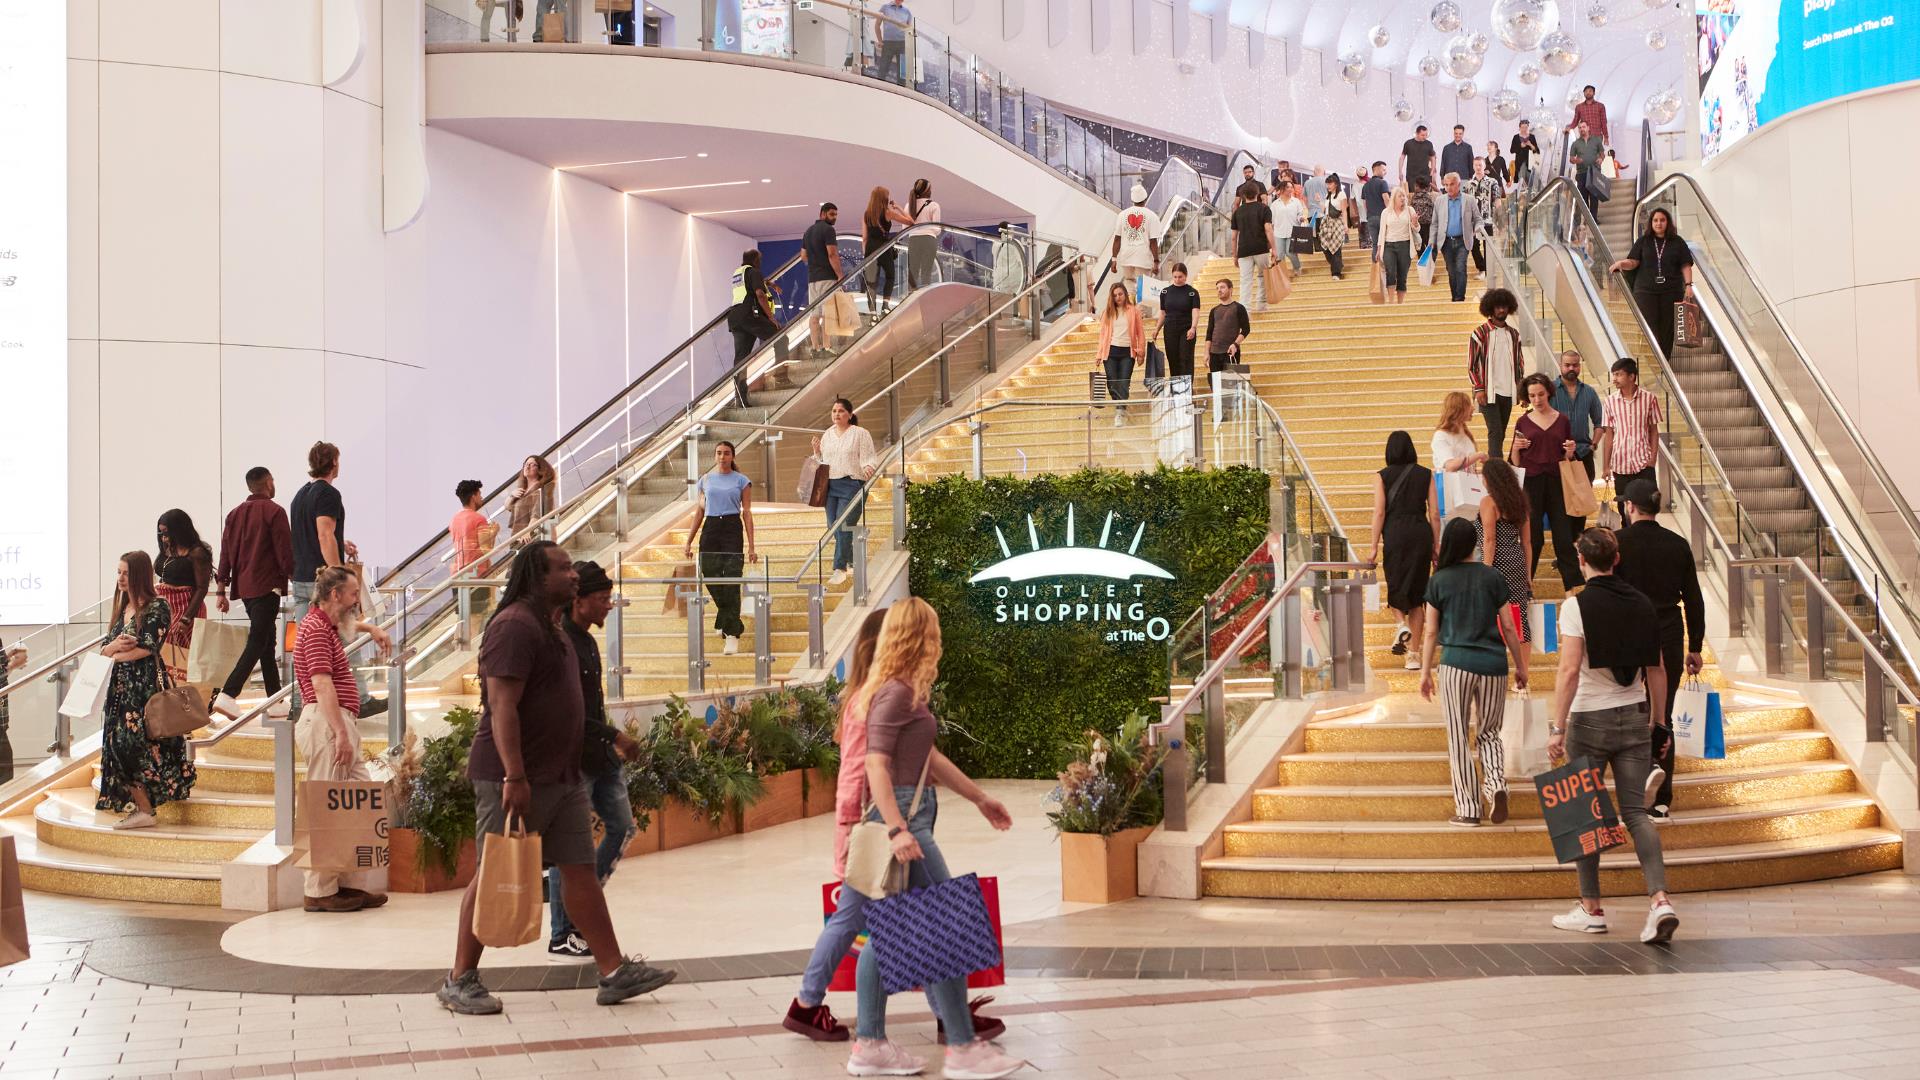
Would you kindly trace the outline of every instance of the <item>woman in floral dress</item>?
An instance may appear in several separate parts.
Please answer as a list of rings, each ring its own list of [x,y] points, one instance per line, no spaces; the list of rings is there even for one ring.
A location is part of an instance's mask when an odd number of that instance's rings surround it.
[[[172,623],[170,606],[156,595],[152,562],[145,552],[133,550],[120,558],[108,643],[101,653],[115,662],[103,713],[99,811],[132,811],[115,829],[147,828],[156,824],[155,809],[164,803],[188,798],[196,776],[183,736],[149,740],[143,719],[147,701],[163,687],[158,653]]]

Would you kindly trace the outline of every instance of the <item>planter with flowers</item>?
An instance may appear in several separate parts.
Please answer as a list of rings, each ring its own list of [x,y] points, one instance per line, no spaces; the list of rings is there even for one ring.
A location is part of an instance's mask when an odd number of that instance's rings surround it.
[[[1047,799],[1058,808],[1047,813],[1061,840],[1062,899],[1075,902],[1110,903],[1137,896],[1136,849],[1163,816],[1159,774],[1164,749],[1147,741],[1147,719],[1134,714],[1111,737],[1089,730],[1069,748],[1070,763],[1058,776],[1058,785]]]
[[[475,800],[471,782],[467,776],[467,761],[479,720],[473,710],[458,706],[446,713],[447,734],[422,740],[409,731],[400,745],[389,752],[391,804],[396,825],[389,830],[389,890],[400,892],[434,892],[465,888],[475,873]]]

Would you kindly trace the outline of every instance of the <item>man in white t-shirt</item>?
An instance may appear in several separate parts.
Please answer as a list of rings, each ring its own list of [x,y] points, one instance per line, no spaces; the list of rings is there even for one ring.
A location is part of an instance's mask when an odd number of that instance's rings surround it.
[[[1132,205],[1120,211],[1116,218],[1116,230],[1113,242],[1111,270],[1118,273],[1128,292],[1140,300],[1138,277],[1149,274],[1157,274],[1159,263],[1158,237],[1162,229],[1161,218],[1145,206],[1148,193],[1143,185],[1136,181],[1131,190]]]
[[[1586,584],[1579,594],[1562,602],[1559,621],[1560,657],[1547,749],[1550,759],[1580,761],[1612,773],[1619,814],[1630,834],[1652,904],[1639,940],[1650,945],[1669,942],[1680,921],[1666,893],[1664,864],[1658,831],[1645,810],[1651,769],[1651,729],[1664,724],[1666,674],[1661,657],[1658,618],[1646,596],[1613,574],[1620,552],[1613,532],[1595,527],[1582,534],[1575,547]],[[1599,852],[1575,860],[1581,899],[1568,914],[1553,917],[1553,926],[1564,930],[1594,934],[1608,932],[1599,883]]]
[[[1306,223],[1307,205],[1295,189],[1289,174],[1283,175],[1275,187],[1271,205],[1277,254],[1287,257],[1296,276],[1301,273],[1300,255],[1294,248],[1293,227]]]

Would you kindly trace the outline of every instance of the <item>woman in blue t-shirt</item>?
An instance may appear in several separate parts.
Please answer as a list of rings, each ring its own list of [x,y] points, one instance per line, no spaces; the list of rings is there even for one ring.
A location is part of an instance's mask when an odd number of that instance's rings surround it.
[[[715,447],[715,468],[702,476],[698,484],[699,505],[683,551],[690,556],[695,544],[699,540],[702,577],[738,578],[755,554],[751,504],[751,480],[734,468],[735,450],[733,443],[722,440]],[[723,637],[723,655],[735,655],[744,626],[739,616],[741,588],[738,583],[709,582],[707,587],[715,607],[715,628]]]

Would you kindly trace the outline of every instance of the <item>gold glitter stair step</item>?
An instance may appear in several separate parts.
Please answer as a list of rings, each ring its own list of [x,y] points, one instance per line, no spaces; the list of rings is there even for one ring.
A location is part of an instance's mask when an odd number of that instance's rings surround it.
[[[220,901],[220,867],[215,865],[72,851],[43,844],[35,833],[35,820],[22,816],[0,819],[0,830],[13,836],[19,861],[23,888],[35,891],[108,899],[217,906]]]
[[[1474,829],[1458,828],[1441,819],[1408,822],[1256,821],[1227,826],[1224,840],[1226,857],[1331,858],[1484,858],[1549,856],[1553,848],[1541,818],[1514,818],[1501,825],[1484,824]],[[1664,850],[1744,844],[1878,827],[1882,821],[1876,804],[1868,795],[1851,792],[1675,812],[1670,824],[1658,827]]]
[[[1373,674],[1383,680],[1388,693],[1418,695],[1420,672],[1397,669],[1383,671],[1375,668]],[[1529,689],[1536,693],[1553,689],[1556,683],[1556,671],[1535,669],[1529,674]],[[1717,668],[1708,668],[1702,672],[1700,679],[1715,690],[1726,690],[1729,684],[1725,673]]]
[[[94,809],[93,791],[86,789],[55,789],[34,809],[35,834],[46,848],[75,852],[219,864],[239,856],[259,838],[258,830],[202,825],[162,823],[150,829],[115,831],[113,827],[124,815]]]
[[[1310,724],[1305,735],[1308,754],[1354,752],[1444,751],[1447,747],[1445,723],[1439,719],[1406,718],[1387,721],[1341,719]],[[1730,736],[1815,730],[1811,711],[1800,705],[1744,705],[1728,703],[1724,712],[1726,733]],[[1543,697],[1534,701],[1536,711],[1548,704]]]
[[[1220,858],[1202,862],[1202,893],[1211,896],[1389,900],[1542,899],[1574,896],[1577,890],[1574,869],[1554,863],[1550,856],[1528,858],[1332,859]],[[1806,881],[1899,868],[1902,848],[1898,833],[1883,828],[1868,828],[1753,843],[1676,850],[1665,858],[1669,892],[1684,892],[1744,888]],[[1601,889],[1608,896],[1644,894],[1645,887],[1632,853],[1623,847],[1602,855]],[[1640,912],[1626,905],[1611,914],[1623,935],[1637,927]]]
[[[1410,751],[1312,753],[1283,755],[1278,766],[1278,781],[1284,785],[1439,784],[1449,782],[1450,772],[1447,751]],[[1721,773],[1757,766],[1832,759],[1834,751],[1831,741],[1823,730],[1803,730],[1726,736],[1727,757],[1717,760],[1682,758],[1676,763],[1680,774]]]

